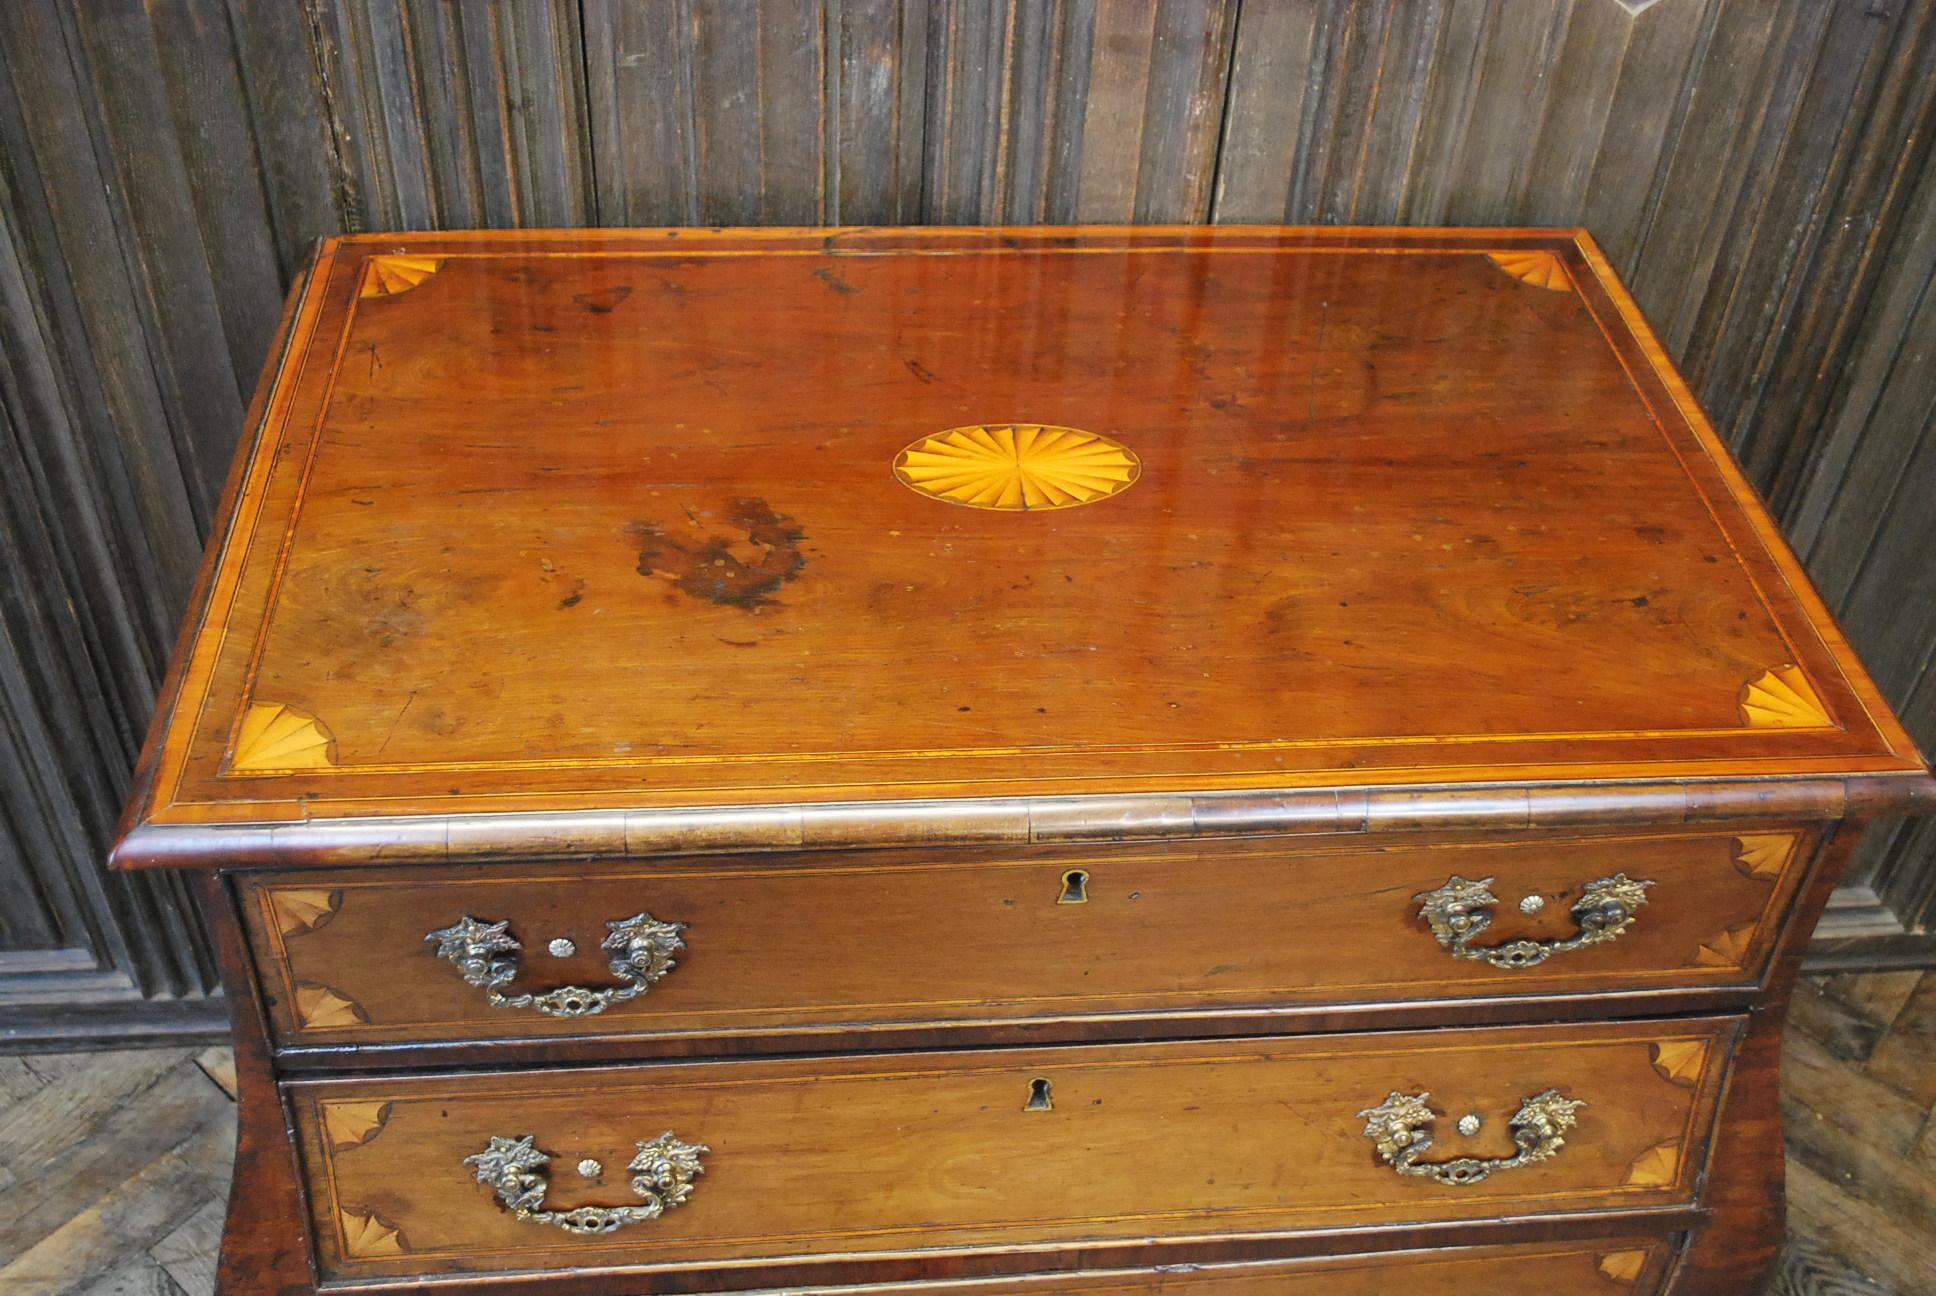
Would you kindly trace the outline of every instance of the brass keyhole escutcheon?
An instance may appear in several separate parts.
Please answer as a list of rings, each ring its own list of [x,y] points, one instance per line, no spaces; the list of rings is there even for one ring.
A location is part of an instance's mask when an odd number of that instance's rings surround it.
[[[1082,904],[1087,903],[1088,898],[1086,889],[1089,881],[1089,872],[1081,869],[1072,869],[1062,874],[1062,889],[1057,901],[1058,904]]]
[[[1038,1077],[1031,1081],[1030,1094],[1023,1111],[1048,1111],[1053,1109],[1052,1085],[1048,1079]]]

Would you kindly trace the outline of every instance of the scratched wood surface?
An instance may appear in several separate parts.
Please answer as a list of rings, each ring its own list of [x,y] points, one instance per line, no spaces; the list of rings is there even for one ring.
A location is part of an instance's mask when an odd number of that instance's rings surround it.
[[[206,1296],[211,1290],[233,1134],[232,1082],[226,1050],[166,1049],[0,1059],[0,1192],[9,1207],[0,1221],[0,1288],[13,1296],[102,1296],[106,1293]],[[1801,986],[1784,1052],[1791,1241],[1769,1296],[1921,1296],[1936,1273],[1936,1250],[1925,1224],[1936,1212],[1936,976],[1910,971],[1812,978]]]
[[[1935,487],[1936,173],[1927,165],[1936,103],[1936,6],[1718,0],[1545,0],[1526,9],[1495,0],[890,3],[885,0],[594,0],[504,4],[42,0],[0,8],[0,539],[10,558],[0,583],[0,1035],[212,1028],[216,1017],[144,993],[194,994],[213,982],[206,943],[174,878],[100,876],[98,868],[279,300],[313,237],[352,228],[779,221],[1355,220],[1584,223],[1596,232],[1748,465],[1888,695],[1926,747],[1936,740],[1936,614],[1926,500]],[[1936,822],[1875,832],[1829,921],[1846,956],[1927,957],[1927,941],[1899,934],[1936,912]]]

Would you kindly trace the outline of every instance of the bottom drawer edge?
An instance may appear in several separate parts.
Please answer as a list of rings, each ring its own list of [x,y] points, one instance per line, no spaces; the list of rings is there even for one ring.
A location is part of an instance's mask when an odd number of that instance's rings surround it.
[[[1651,1296],[1660,1291],[1683,1238],[1673,1234],[1625,1236],[1549,1242],[1371,1251],[1346,1254],[1025,1274],[1001,1278],[803,1288],[767,1288],[762,1296],[920,1296],[1136,1296],[1159,1292],[1166,1296],[1380,1296],[1397,1288],[1412,1296],[1448,1296],[1482,1292],[1489,1296]]]
[[[1301,1236],[1291,1245],[1252,1237],[1207,1251],[1200,1244],[1186,1248],[1162,1244],[1008,1258],[1006,1272],[982,1272],[989,1257],[963,1257],[960,1266],[936,1258],[867,1264],[864,1274],[837,1281],[824,1273],[796,1283],[766,1267],[736,1274],[726,1269],[648,1274],[595,1269],[546,1274],[435,1276],[402,1282],[325,1282],[318,1291],[352,1293],[434,1290],[452,1284],[492,1296],[565,1296],[661,1296],[701,1292],[717,1296],[1137,1296],[1376,1296],[1399,1289],[1412,1296],[1655,1296],[1662,1291],[1699,1212],[1681,1211],[1586,1225],[1572,1220],[1573,1236],[1537,1236],[1560,1229],[1543,1221],[1414,1229],[1399,1237]],[[1202,1259],[1181,1259],[1183,1250]]]

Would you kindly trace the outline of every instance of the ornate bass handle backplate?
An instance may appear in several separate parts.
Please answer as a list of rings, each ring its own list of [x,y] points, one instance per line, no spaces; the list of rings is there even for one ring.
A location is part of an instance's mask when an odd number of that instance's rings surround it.
[[[485,1151],[465,1158],[465,1164],[475,1167],[477,1182],[491,1186],[501,1204],[520,1221],[551,1225],[579,1235],[601,1235],[628,1225],[650,1221],[685,1203],[694,1191],[693,1180],[704,1171],[699,1157],[710,1149],[703,1145],[684,1143],[669,1130],[649,1142],[637,1142],[638,1154],[626,1167],[633,1173],[629,1184],[641,1202],[614,1206],[585,1205],[569,1211],[546,1210],[544,1204],[549,1185],[545,1171],[552,1157],[536,1148],[533,1135],[512,1138],[492,1136]]]
[[[1570,911],[1579,929],[1575,936],[1553,940],[1520,939],[1488,947],[1469,943],[1491,925],[1497,898],[1492,892],[1493,877],[1470,881],[1455,875],[1443,886],[1413,897],[1422,903],[1418,914],[1427,922],[1440,945],[1458,958],[1483,961],[1503,969],[1534,967],[1554,955],[1613,940],[1630,926],[1638,908],[1646,903],[1646,889],[1655,883],[1618,874],[1588,883]]]
[[[1576,1111],[1586,1103],[1562,1097],[1557,1090],[1548,1090],[1525,1100],[1509,1122],[1517,1152],[1506,1158],[1462,1158],[1441,1162],[1426,1162],[1421,1159],[1432,1146],[1431,1125],[1438,1116],[1428,1105],[1429,1094],[1406,1095],[1394,1090],[1381,1105],[1357,1113],[1368,1121],[1363,1134],[1373,1142],[1381,1158],[1401,1175],[1427,1177],[1443,1184],[1458,1186],[1476,1184],[1494,1173],[1539,1163],[1552,1158],[1564,1145],[1564,1134],[1576,1124]]]
[[[454,963],[467,983],[484,989],[492,1007],[509,1008],[531,1007],[554,1017],[575,1018],[596,1014],[610,1006],[642,995],[675,967],[674,955],[686,946],[681,935],[687,924],[658,921],[643,911],[633,917],[607,923],[609,933],[600,946],[611,953],[610,968],[622,985],[597,989],[568,986],[541,993],[506,994],[503,988],[517,978],[521,943],[508,933],[509,921],[484,922],[465,914],[455,925],[427,934],[425,940],[436,942],[438,955]]]

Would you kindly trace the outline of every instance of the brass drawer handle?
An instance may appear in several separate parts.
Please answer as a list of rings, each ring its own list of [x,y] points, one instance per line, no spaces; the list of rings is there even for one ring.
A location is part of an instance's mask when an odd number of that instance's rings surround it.
[[[1611,941],[1632,925],[1637,909],[1646,903],[1645,889],[1655,884],[1651,881],[1629,879],[1623,872],[1587,884],[1569,912],[1580,930],[1572,937],[1547,941],[1520,939],[1489,947],[1474,946],[1469,943],[1490,926],[1497,897],[1490,891],[1494,878],[1469,881],[1455,874],[1444,886],[1412,897],[1422,903],[1419,914],[1429,925],[1439,944],[1458,958],[1483,961],[1502,969],[1517,969],[1535,966],[1553,955]]]
[[[626,1168],[634,1173],[629,1184],[642,1203],[610,1206],[587,1205],[568,1211],[554,1211],[543,1208],[549,1185],[545,1171],[552,1157],[536,1148],[532,1134],[513,1138],[492,1136],[485,1151],[465,1158],[463,1163],[476,1167],[476,1181],[492,1187],[500,1203],[521,1221],[555,1226],[578,1235],[603,1235],[627,1225],[649,1221],[687,1202],[693,1191],[693,1179],[703,1172],[700,1157],[709,1147],[681,1142],[670,1130],[650,1141],[637,1143],[638,1153]],[[595,1162],[581,1162],[581,1170],[595,1166]]]
[[[1429,1093],[1407,1095],[1393,1090],[1383,1104],[1357,1113],[1368,1121],[1363,1134],[1373,1141],[1382,1159],[1401,1175],[1428,1177],[1442,1184],[1461,1186],[1478,1183],[1493,1173],[1539,1163],[1552,1158],[1564,1145],[1564,1133],[1576,1124],[1576,1111],[1586,1103],[1562,1097],[1557,1090],[1548,1090],[1525,1100],[1509,1122],[1517,1152],[1509,1158],[1463,1158],[1433,1163],[1419,1159],[1432,1147],[1431,1125],[1438,1115],[1428,1105]],[[1468,1117],[1460,1123],[1462,1131],[1476,1131],[1477,1119]]]
[[[522,944],[508,932],[509,921],[487,922],[465,915],[454,925],[425,935],[425,940],[437,942],[437,955],[456,965],[466,982],[485,990],[489,1005],[499,1008],[531,1007],[554,1017],[574,1018],[597,1014],[610,1006],[642,995],[676,966],[673,955],[686,947],[681,935],[687,924],[658,921],[643,911],[630,918],[606,923],[609,931],[600,947],[611,952],[610,968],[623,985],[598,989],[567,986],[539,994],[508,994],[502,989],[517,977]]]

